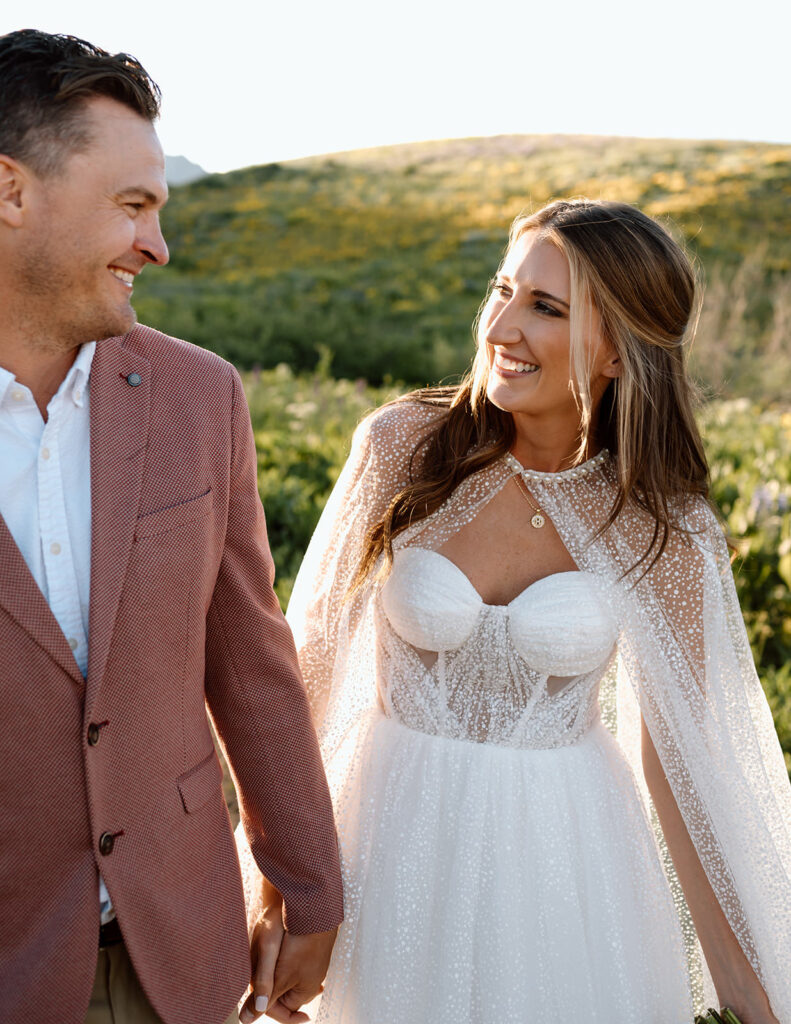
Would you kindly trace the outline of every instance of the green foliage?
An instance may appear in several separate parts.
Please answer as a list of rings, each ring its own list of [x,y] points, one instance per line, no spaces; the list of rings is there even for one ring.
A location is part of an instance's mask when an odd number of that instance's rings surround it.
[[[712,469],[713,494],[740,555],[734,567],[737,590],[759,672],[773,712],[778,733],[791,772],[791,412],[759,409],[744,399],[711,403],[702,410],[700,420]],[[326,352],[323,374],[296,376],[286,367],[246,374],[245,383],[258,448],[259,480],[278,577],[275,589],[284,607],[288,602],[295,573],[322,509],[348,453],[353,430],[365,413],[395,396],[396,388],[371,388],[362,381],[333,380],[326,373]]]
[[[787,768],[791,776],[791,665],[787,664],[779,667],[770,666],[762,672],[761,677],[762,684],[772,711],[775,726],[784,755]]]
[[[725,395],[782,396],[791,383],[791,363],[785,346],[791,321],[791,232],[787,229],[791,192],[791,148],[760,144],[560,137],[508,136],[399,146],[245,169],[175,188],[162,222],[173,253],[170,268],[144,274],[135,290],[141,321],[213,349],[245,368],[287,363],[296,371],[313,370],[323,347],[330,351],[335,375],[380,382],[389,378],[424,383],[463,372],[471,357],[471,324],[498,263],[512,217],[551,198],[577,194],[632,201],[654,216],[672,219],[706,270],[709,300],[704,309],[696,367],[708,390]]]
[[[295,378],[288,366],[282,364],[271,371],[255,371],[247,375],[245,382],[257,446],[259,489],[266,511],[269,539],[278,575],[276,590],[284,608],[287,603],[298,567],[330,491],[348,454],[354,428],[367,412],[396,395],[395,391],[371,388],[363,381],[334,380],[325,373]]]
[[[756,660],[763,670],[778,669],[791,663],[791,413],[778,410],[763,410],[742,399],[710,404],[702,411],[701,423],[712,472],[713,495],[724,516],[734,544],[739,554],[734,566],[737,591]]]

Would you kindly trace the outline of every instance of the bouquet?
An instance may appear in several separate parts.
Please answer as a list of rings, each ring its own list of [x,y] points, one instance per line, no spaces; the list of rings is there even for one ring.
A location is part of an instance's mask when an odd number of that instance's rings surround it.
[[[693,1024],[741,1024],[739,1018],[729,1009],[726,1007],[720,1011],[710,1008],[706,1012],[705,1016],[697,1015]]]

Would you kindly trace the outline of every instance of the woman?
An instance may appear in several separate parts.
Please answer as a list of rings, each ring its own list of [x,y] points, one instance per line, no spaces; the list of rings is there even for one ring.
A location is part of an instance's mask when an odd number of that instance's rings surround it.
[[[708,469],[693,414],[684,353],[694,307],[694,276],[682,251],[659,225],[628,205],[580,200],[557,202],[514,224],[507,253],[482,312],[473,370],[458,388],[427,389],[383,408],[363,422],[301,568],[289,610],[334,796],[344,867],[346,910],[317,1017],[328,1024],[478,1024],[559,1020],[576,1015],[605,1024],[689,1024],[701,999],[729,1005],[746,1024],[791,1023],[791,791],[769,711],[754,670],[733,586],[726,545],[707,501]],[[650,825],[649,791],[698,935],[685,945],[675,899]],[[619,668],[617,743],[600,719],[598,692]],[[276,899],[263,912],[273,929]],[[696,981],[695,959],[702,963],[703,991]]]

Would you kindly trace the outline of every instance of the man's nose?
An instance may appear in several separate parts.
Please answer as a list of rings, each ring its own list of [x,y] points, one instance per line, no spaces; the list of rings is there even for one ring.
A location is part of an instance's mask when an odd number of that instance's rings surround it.
[[[169,262],[169,250],[162,233],[158,218],[153,225],[149,225],[147,230],[141,234],[137,241],[137,249],[149,262],[162,267]]]

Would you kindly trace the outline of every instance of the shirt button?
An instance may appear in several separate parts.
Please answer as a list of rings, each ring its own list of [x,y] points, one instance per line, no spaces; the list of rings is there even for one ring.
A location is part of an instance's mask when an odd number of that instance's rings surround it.
[[[41,455],[44,460],[48,460],[50,457],[50,450],[46,447],[41,450]]]
[[[72,651],[77,650],[75,649],[80,645],[77,639],[71,636],[68,640],[69,645]]]
[[[61,553],[61,545],[57,542],[53,542],[50,547],[50,550],[53,555],[57,555]]]
[[[24,400],[25,396],[24,392],[19,389],[15,389],[12,393],[12,398],[16,401],[20,401]]]
[[[75,400],[79,402],[82,398],[82,394],[81,390],[78,389],[74,391],[74,396]]]
[[[94,746],[99,743],[100,731],[99,726],[95,723],[91,723],[88,728],[87,733],[87,741],[90,746]]]

